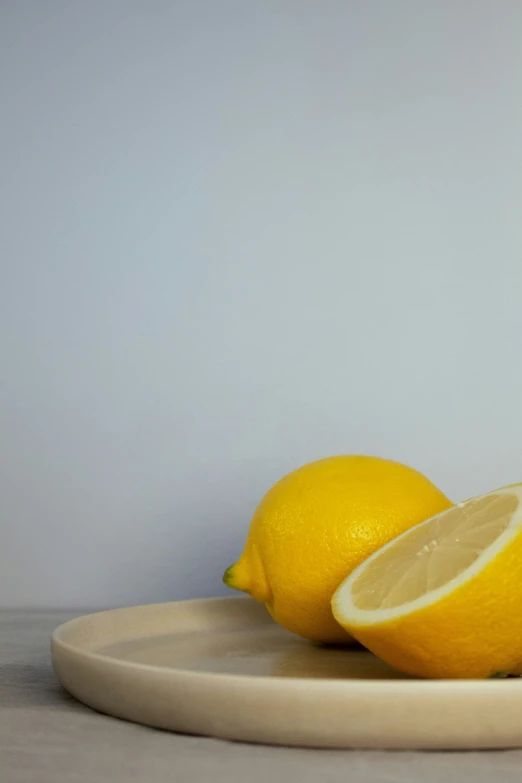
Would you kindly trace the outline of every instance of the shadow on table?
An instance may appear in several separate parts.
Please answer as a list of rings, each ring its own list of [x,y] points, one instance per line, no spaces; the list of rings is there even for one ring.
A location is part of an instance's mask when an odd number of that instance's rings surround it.
[[[50,665],[8,664],[0,664],[0,708],[39,707],[53,707],[58,709],[62,708],[70,711],[72,705],[81,710],[87,709],[68,694],[59,683]]]

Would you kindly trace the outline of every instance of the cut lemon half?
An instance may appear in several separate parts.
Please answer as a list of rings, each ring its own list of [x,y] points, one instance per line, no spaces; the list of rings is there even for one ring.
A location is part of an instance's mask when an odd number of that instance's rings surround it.
[[[337,590],[332,599],[333,616],[348,632],[385,662],[406,673],[426,678],[488,678],[517,672],[522,661],[522,484],[507,487],[461,503],[415,526],[380,549],[356,568]]]

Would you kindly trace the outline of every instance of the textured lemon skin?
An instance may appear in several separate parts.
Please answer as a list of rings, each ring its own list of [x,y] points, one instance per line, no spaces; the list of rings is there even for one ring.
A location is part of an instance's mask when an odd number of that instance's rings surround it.
[[[277,622],[292,632],[314,641],[347,644],[354,640],[333,618],[330,603],[331,597],[343,579],[358,565],[376,550],[412,526],[450,507],[452,503],[422,473],[396,462],[368,456],[337,456],[311,463],[287,475],[269,490],[254,513],[244,551],[239,561],[226,571],[224,579],[229,586],[249,593],[258,600],[266,603],[268,610]]]
[[[423,678],[446,679],[482,679],[520,671],[522,643],[522,530],[482,571],[437,602],[381,624],[367,625],[346,617],[340,595],[343,585],[332,598],[332,609],[337,621],[362,644],[387,663],[405,673]]]

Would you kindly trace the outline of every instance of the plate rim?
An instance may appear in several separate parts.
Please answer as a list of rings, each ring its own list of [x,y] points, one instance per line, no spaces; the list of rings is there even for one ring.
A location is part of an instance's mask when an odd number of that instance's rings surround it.
[[[160,673],[164,676],[181,676],[196,681],[222,680],[257,687],[280,689],[282,681],[288,687],[298,690],[304,688],[308,690],[342,690],[369,692],[385,690],[390,693],[416,690],[421,695],[437,690],[445,693],[449,690],[468,691],[482,691],[485,685],[489,693],[497,691],[505,696],[506,692],[505,680],[509,680],[509,688],[522,689],[522,678],[456,679],[341,679],[294,677],[271,677],[254,674],[236,674],[232,672],[219,672],[197,671],[180,667],[171,668],[159,665],[120,659],[116,660],[109,655],[89,650],[64,640],[62,636],[87,622],[99,617],[141,610],[159,611],[182,604],[188,607],[207,605],[211,603],[228,604],[251,603],[253,599],[246,597],[220,597],[213,596],[206,598],[187,599],[106,609],[79,616],[59,625],[51,635],[51,648],[53,663],[58,649],[94,662],[111,663],[129,671],[146,671]]]

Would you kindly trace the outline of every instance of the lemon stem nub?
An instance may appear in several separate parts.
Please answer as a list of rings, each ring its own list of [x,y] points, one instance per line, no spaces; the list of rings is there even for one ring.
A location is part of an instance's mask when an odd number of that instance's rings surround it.
[[[233,576],[235,564],[233,564],[226,569],[223,575],[223,581],[227,586],[231,588],[236,589],[234,583],[233,584],[234,578]]]
[[[272,595],[266,579],[265,573],[263,568],[257,557],[246,557],[243,555],[236,563],[228,567],[223,576],[223,580],[226,585],[231,588],[249,593],[255,600],[265,603],[271,599]]]

